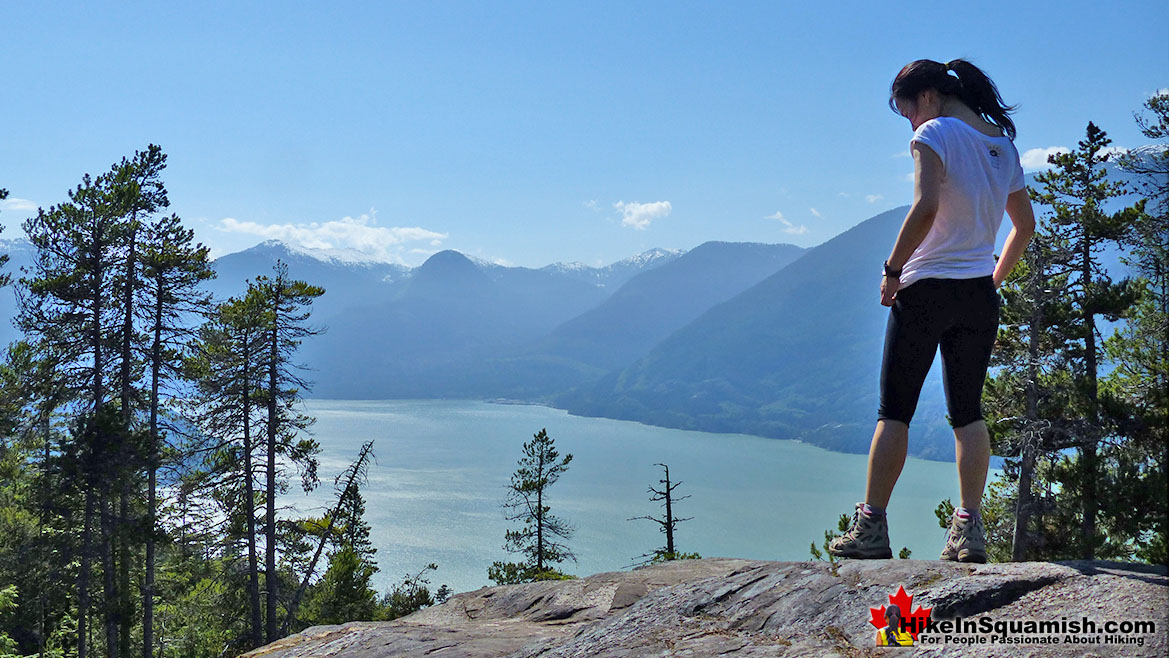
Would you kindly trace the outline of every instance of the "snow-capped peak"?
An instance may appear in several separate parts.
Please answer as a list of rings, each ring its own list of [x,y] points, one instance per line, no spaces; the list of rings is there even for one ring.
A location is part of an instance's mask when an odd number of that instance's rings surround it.
[[[593,268],[579,261],[567,262],[559,262],[548,265],[541,269],[559,272],[582,272]]]
[[[273,239],[258,244],[255,248],[279,249],[291,254],[310,258],[330,264],[348,266],[368,266],[394,263],[390,260],[352,248],[313,248]]]
[[[674,249],[654,248],[612,264],[608,267],[614,269],[630,267],[643,267],[661,261],[668,261],[679,257],[685,253],[685,250]]]

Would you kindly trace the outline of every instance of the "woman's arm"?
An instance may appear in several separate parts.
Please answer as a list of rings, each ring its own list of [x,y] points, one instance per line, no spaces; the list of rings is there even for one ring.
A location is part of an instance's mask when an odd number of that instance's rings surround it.
[[[937,154],[927,146],[914,141],[911,148],[915,164],[915,190],[914,201],[900,231],[891,254],[887,262],[891,269],[900,270],[925,238],[933,224],[938,209],[941,183],[944,172],[943,163]],[[898,278],[885,276],[882,281],[881,303],[886,306],[891,306],[900,283]]]
[[[1005,242],[1003,250],[995,269],[993,276],[994,283],[996,287],[1000,286],[1020,259],[1035,232],[1036,224],[1028,192],[1026,188],[1010,194],[1007,199],[1006,210],[1013,224],[1013,228]]]

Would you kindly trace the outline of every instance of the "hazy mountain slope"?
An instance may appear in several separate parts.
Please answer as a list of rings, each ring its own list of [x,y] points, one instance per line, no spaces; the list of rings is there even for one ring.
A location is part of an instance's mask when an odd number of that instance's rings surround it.
[[[502,394],[473,371],[496,354],[513,351],[547,334],[553,327],[599,303],[609,292],[590,282],[548,271],[517,268],[483,268],[458,252],[446,251],[433,255],[406,280],[391,300],[346,309],[325,320],[329,331],[302,346],[301,358],[316,370],[314,396],[360,398],[493,396]]]
[[[687,324],[709,308],[734,296],[774,273],[804,253],[804,249],[791,245],[775,245],[750,243],[706,242],[670,263],[635,276],[597,307],[557,327],[537,351],[542,354],[578,361],[585,365],[610,370],[626,366],[675,330]]]
[[[604,378],[597,386],[560,397],[557,404],[574,413],[636,420],[665,426],[803,439],[838,450],[862,452],[867,448],[877,410],[879,367],[887,309],[879,304],[880,268],[907,209],[900,207],[870,219],[806,253],[800,259],[736,297],[713,308],[665,340],[634,365]],[[940,382],[936,371],[927,382],[910,450],[920,456],[942,457],[953,452],[952,442],[940,413]]]

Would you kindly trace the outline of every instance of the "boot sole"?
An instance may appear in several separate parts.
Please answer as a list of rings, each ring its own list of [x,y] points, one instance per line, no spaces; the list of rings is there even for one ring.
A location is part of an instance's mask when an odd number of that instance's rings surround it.
[[[971,563],[984,564],[988,561],[986,555],[972,554],[962,555],[960,554],[957,559],[958,562],[963,563]]]

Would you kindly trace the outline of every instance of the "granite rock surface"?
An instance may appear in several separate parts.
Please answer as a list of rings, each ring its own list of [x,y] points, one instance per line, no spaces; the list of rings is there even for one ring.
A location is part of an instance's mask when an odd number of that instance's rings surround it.
[[[886,655],[889,649],[876,647],[870,609],[885,605],[900,586],[913,598],[913,607],[931,608],[934,620],[962,618],[969,623],[999,625],[1047,621],[1061,625],[1086,619],[1100,627],[1093,632],[1005,632],[1012,644],[1002,643],[1003,633],[922,633],[911,655],[968,656],[1169,656],[1169,577],[1165,568],[1102,562],[1026,563],[975,565],[915,560],[846,561],[837,568],[823,562],[778,562],[725,558],[709,558],[658,564],[629,571],[601,573],[581,579],[484,588],[455,595],[445,603],[390,622],[361,622],[312,628],[253,651],[248,656],[270,658],[422,656],[484,658],[703,656],[765,657]],[[1152,632],[1106,632],[1108,622],[1153,622]]]

